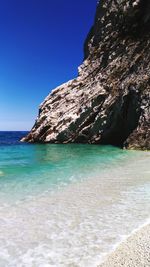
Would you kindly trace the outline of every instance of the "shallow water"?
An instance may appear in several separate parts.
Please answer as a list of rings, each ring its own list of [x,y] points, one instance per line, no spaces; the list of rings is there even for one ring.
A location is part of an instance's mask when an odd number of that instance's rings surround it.
[[[19,144],[15,141],[12,145],[6,143],[0,145],[0,258],[0,267],[49,267],[54,266],[75,267],[93,267],[98,265],[106,254],[124,237],[129,234],[136,228],[143,224],[149,218],[150,208],[150,153],[146,152],[124,151],[120,149],[109,146],[79,145],[31,145]]]

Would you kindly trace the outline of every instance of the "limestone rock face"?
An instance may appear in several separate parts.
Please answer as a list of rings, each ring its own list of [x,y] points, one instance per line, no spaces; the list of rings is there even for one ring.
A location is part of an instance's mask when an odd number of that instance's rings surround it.
[[[101,0],[98,4],[94,24],[84,44],[85,58],[83,63],[79,68],[79,76],[52,91],[40,106],[39,115],[31,131],[22,141],[35,142],[66,143],[86,143],[111,144],[133,149],[150,149],[150,0]]]

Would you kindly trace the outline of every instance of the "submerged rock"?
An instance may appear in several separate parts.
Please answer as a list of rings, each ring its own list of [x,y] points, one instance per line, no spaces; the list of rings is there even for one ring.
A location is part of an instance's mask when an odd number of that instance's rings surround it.
[[[74,143],[110,144],[124,147],[132,149],[150,149],[150,5],[149,0],[101,0],[98,4],[94,24],[89,33],[84,45],[85,57],[83,64],[79,68],[79,76],[75,79],[68,82],[60,86],[51,92],[41,105],[39,111],[39,115],[31,131],[23,140],[29,142]]]

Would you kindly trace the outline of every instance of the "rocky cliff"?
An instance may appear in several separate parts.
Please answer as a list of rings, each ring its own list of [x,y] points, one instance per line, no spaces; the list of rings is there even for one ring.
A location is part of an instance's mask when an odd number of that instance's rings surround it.
[[[101,0],[98,4],[94,24],[89,33],[84,46],[85,56],[83,64],[79,68],[79,76],[52,91],[40,106],[39,115],[31,131],[22,141],[35,142],[66,143],[76,142],[74,143],[111,144],[128,148],[143,149],[150,149],[150,0]]]

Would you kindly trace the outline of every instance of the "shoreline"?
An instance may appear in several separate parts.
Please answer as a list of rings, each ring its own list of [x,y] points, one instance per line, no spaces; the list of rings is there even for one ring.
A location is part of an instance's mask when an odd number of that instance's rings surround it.
[[[131,235],[130,235],[125,238],[118,244],[114,247],[113,251],[107,254],[103,259],[102,263],[96,267],[145,267],[149,267],[150,265],[150,220],[149,218],[146,222],[136,229],[132,231]]]
[[[44,149],[37,149],[35,152],[34,147],[30,146],[25,149],[19,148],[24,163],[28,159],[27,167],[33,166],[33,169],[23,169],[23,173],[17,170],[14,176],[7,176],[7,164],[5,169],[6,173],[6,177],[1,180],[1,189],[0,199],[1,207],[0,211],[1,217],[0,223],[1,243],[1,249],[0,266],[26,266],[30,267],[37,266],[77,266],[96,267],[103,263],[106,258],[116,247],[124,239],[128,237],[136,227],[137,228],[146,222],[149,217],[150,205],[149,201],[150,197],[149,168],[149,154],[142,152],[142,158],[140,153],[121,153],[108,148],[92,150],[87,147],[87,150],[83,149],[79,146],[76,150],[67,150],[68,157],[62,162],[64,158],[64,148]],[[16,168],[16,161],[12,163],[12,154],[7,152],[11,150],[6,150],[10,163],[10,167]],[[45,163],[38,169],[33,156],[34,154],[38,162]],[[53,168],[47,168],[47,162],[51,159]],[[83,155],[86,151],[86,156],[82,162]],[[19,151],[15,147],[13,152]],[[51,190],[53,185],[56,190]],[[31,157],[27,156],[31,153]]]

